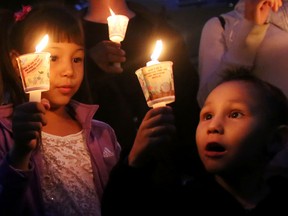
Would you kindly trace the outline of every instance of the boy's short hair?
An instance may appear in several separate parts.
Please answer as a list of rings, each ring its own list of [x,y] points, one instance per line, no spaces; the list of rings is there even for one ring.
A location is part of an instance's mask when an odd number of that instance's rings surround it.
[[[236,68],[238,69],[229,70],[225,72],[220,83],[218,85],[225,82],[232,81],[236,81],[238,80],[248,82],[254,85],[258,89],[266,103],[267,107],[268,117],[268,121],[275,125],[288,125],[288,100],[282,90],[275,86],[267,82],[260,79],[254,75],[252,70],[245,68]]]

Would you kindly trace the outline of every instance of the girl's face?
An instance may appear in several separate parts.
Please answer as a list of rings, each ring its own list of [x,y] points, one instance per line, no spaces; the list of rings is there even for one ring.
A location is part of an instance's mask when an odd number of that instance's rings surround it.
[[[68,104],[70,100],[79,88],[83,79],[84,71],[84,51],[83,47],[74,43],[60,43],[50,42],[44,51],[51,53],[50,70],[50,90],[46,92],[42,92],[42,98],[47,98],[50,102],[51,108],[55,107],[56,108]]]
[[[222,84],[217,87],[210,93],[200,114],[200,119],[196,133],[196,138],[199,155],[207,171],[213,173],[234,172],[238,172],[242,170],[246,172],[252,171],[259,168],[258,166],[262,166],[265,161],[267,155],[266,148],[267,143],[271,142],[271,137],[272,131],[265,119],[265,109],[262,109],[265,105],[261,96],[253,84],[242,81],[230,81]]]

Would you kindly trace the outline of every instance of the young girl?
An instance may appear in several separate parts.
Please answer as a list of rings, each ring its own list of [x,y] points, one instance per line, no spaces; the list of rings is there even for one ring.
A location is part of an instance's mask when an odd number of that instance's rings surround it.
[[[1,161],[0,172],[0,207],[2,215],[100,215],[100,199],[110,171],[119,158],[120,148],[113,131],[110,126],[102,122],[91,120],[98,107],[81,104],[71,99],[79,88],[83,79],[84,42],[82,28],[78,18],[66,9],[50,5],[40,6],[33,8],[25,7],[12,28],[9,36],[11,45],[10,50],[13,55],[12,62],[17,55],[35,52],[35,45],[44,34],[49,34],[49,42],[44,51],[51,53],[50,70],[50,90],[42,93],[42,103],[32,102],[23,103],[15,108],[12,121],[12,126],[14,145],[12,140],[10,119],[3,119],[2,126],[0,157]],[[11,106],[3,108],[8,118],[12,111]]]
[[[111,169],[119,159],[120,149],[113,130],[110,126],[100,121],[91,120],[98,106],[82,104],[71,99],[80,87],[84,75],[83,66],[84,53],[83,48],[83,34],[81,25],[76,17],[66,9],[58,6],[48,5],[37,6],[39,7],[25,7],[23,11],[19,16],[9,35],[10,52],[14,63],[17,56],[22,54],[34,52],[36,44],[45,34],[49,34],[49,42],[44,51],[51,53],[50,66],[50,90],[42,93],[42,102],[26,102],[12,109],[13,104],[1,107],[0,127],[0,215],[93,215],[100,216],[100,201]],[[149,110],[142,123],[135,141],[140,149],[169,140],[174,131],[172,109],[168,107]]]

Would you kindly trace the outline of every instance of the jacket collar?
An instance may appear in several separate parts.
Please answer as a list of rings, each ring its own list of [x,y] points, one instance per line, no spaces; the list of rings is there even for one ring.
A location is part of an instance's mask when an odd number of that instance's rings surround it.
[[[87,125],[91,125],[90,123],[93,118],[94,114],[95,114],[99,107],[99,105],[90,105],[81,103],[75,100],[71,100],[68,106],[69,106],[73,109],[75,113],[75,117],[84,128],[86,124]]]

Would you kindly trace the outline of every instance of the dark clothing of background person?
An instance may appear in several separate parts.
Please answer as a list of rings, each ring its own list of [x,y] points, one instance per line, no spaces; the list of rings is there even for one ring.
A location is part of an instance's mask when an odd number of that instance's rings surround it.
[[[198,161],[195,145],[193,147],[196,126],[198,122],[199,108],[196,99],[196,95],[198,87],[198,75],[191,63],[182,36],[168,26],[164,16],[154,15],[142,6],[136,3],[128,2],[128,7],[137,14],[135,17],[129,20],[128,26],[125,38],[120,47],[126,52],[126,62],[121,64],[123,68],[123,73],[119,74],[110,74],[103,71],[99,68],[87,54],[86,57],[85,68],[90,85],[93,102],[100,105],[99,109],[94,117],[110,124],[115,131],[122,149],[122,158],[127,156],[133,144],[137,129],[141,122],[149,107],[148,107],[138,80],[135,71],[140,68],[146,66],[146,62],[151,61],[150,57],[156,44],[156,40],[161,39],[163,42],[163,50],[159,58],[160,61],[173,61],[173,66],[176,100],[172,105],[175,112],[176,124],[178,135],[176,138],[179,151],[179,157],[173,159],[178,161],[183,169],[185,164],[190,167],[193,160]],[[100,41],[109,40],[108,31],[108,25],[83,20],[85,33],[86,52]],[[81,95],[77,95],[77,99],[81,101]],[[195,156],[191,157],[191,153],[195,152]]]
[[[130,167],[126,163],[122,163],[115,166],[111,173],[110,178],[103,195],[101,207],[102,216],[120,215],[131,216],[154,216],[163,215],[180,216],[193,215],[197,216],[204,215],[238,216],[287,215],[288,213],[287,203],[288,183],[287,178],[277,176],[273,177],[268,181],[271,188],[268,196],[261,200],[255,208],[251,209],[246,209],[228,192],[216,182],[214,176],[209,174],[198,175],[197,177],[182,184],[171,185],[169,189],[153,183],[153,169],[147,167],[142,169]]]

